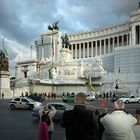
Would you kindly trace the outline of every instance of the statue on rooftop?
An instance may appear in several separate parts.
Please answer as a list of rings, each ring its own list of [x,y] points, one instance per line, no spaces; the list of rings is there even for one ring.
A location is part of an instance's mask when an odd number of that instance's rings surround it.
[[[59,30],[59,29],[58,25],[59,21],[57,21],[53,24],[48,26],[48,30]]]

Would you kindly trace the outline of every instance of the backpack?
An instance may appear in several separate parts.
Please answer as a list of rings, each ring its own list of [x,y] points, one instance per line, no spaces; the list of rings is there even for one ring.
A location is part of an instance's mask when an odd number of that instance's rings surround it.
[[[48,126],[50,126],[51,123],[51,119],[50,120],[49,113],[50,111],[47,112],[47,113],[45,114],[45,119]],[[44,112],[44,111],[43,111]],[[44,114],[44,113],[43,113]]]

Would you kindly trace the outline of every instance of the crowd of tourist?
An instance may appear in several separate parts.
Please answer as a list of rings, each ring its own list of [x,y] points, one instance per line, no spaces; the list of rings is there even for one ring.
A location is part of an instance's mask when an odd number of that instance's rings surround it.
[[[125,109],[125,105],[123,101],[119,100],[115,101],[112,110],[112,112],[108,112],[107,108],[104,108],[103,112],[101,114],[97,109],[94,111],[87,109],[85,105],[86,105],[86,94],[82,92],[81,92],[75,95],[75,104],[73,110],[68,110],[64,111],[63,118],[62,126],[65,128],[65,132],[66,140],[136,140],[133,130],[134,125],[136,125],[137,121],[136,117],[132,115],[127,113]],[[50,114],[50,119],[56,112],[57,111],[53,108],[49,109],[48,106],[44,106],[40,112],[39,134],[39,140],[51,140],[51,135],[54,129],[55,128],[52,129],[51,134],[50,134],[49,130],[50,126],[47,126],[44,122],[44,116],[42,112],[43,110],[46,114],[49,110],[52,110],[48,113]],[[42,133],[47,133],[47,135],[46,135]],[[54,125],[53,122],[52,120],[52,125]],[[52,114],[51,116],[51,111],[53,112]],[[45,136],[44,137],[44,138],[41,137]]]

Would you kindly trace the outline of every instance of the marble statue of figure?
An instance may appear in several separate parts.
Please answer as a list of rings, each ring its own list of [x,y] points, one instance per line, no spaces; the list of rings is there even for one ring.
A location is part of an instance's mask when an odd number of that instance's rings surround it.
[[[102,59],[98,57],[99,58],[95,58],[95,66],[94,66],[97,71],[104,71],[103,66]],[[93,69],[94,69],[94,68],[93,67]]]
[[[98,66],[102,66],[102,59],[100,58],[95,58],[96,60],[96,65]]]
[[[51,74],[54,80],[55,79],[56,79],[57,74],[55,68],[52,68],[51,70]]]
[[[103,66],[102,59],[100,58],[95,58],[95,59],[92,64],[90,63],[85,67],[84,74],[85,77],[93,76],[102,75],[100,74],[105,73],[105,69],[104,71]]]

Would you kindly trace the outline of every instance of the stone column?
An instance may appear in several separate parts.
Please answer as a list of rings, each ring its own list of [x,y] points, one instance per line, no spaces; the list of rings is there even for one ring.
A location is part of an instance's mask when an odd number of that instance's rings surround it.
[[[87,59],[89,56],[89,42],[87,42]]]
[[[75,59],[77,59],[77,44],[75,44]]]
[[[83,43],[83,58],[85,58],[85,43]]]
[[[126,45],[129,46],[129,34],[126,35],[127,41]]]
[[[71,44],[71,46],[72,58],[73,60],[73,44]]]
[[[129,36],[129,46],[133,45],[132,44],[132,31],[130,31]]]
[[[104,49],[104,56],[106,53],[106,41],[105,40],[107,39],[104,39],[104,47],[103,45]]]
[[[79,58],[81,58],[81,43],[79,43]]]
[[[110,53],[110,37],[108,40],[108,53]]]
[[[112,49],[113,53],[115,49],[114,42],[115,38],[113,36],[112,40],[113,38],[112,42],[113,41],[112,45]]]
[[[95,41],[95,56],[97,56],[97,41]]]
[[[91,57],[93,57],[93,41],[91,41]]]
[[[136,43],[136,26],[133,25],[132,28],[132,45],[135,45]]]
[[[101,40],[99,40],[99,55],[101,55],[101,48],[102,50],[101,45]]]
[[[124,35],[122,35],[122,46],[124,46]]]

